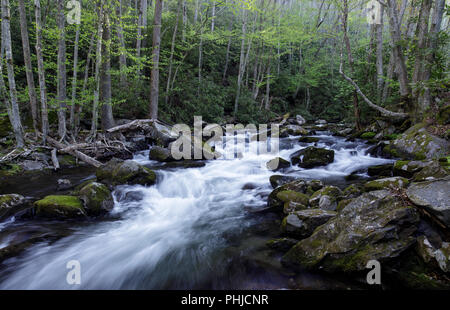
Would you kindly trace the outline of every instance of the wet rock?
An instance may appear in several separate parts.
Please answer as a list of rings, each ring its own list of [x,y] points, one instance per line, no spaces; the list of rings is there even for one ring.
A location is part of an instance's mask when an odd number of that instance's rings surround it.
[[[416,205],[426,209],[428,211],[433,214],[447,226],[450,227],[450,177],[443,179],[432,181],[428,181],[417,183],[413,183],[407,188],[406,193],[409,199]]]
[[[333,211],[336,210],[338,198],[343,194],[340,189],[334,186],[326,186],[321,189],[317,191],[313,194],[309,200],[309,204],[313,207],[317,207],[323,210]]]
[[[296,118],[295,119],[297,124],[300,125],[300,126],[305,124],[306,122],[306,120],[300,115],[296,115]]]
[[[279,193],[285,191],[293,191],[304,194],[307,190],[307,182],[303,180],[297,180],[290,182],[278,187],[271,192],[268,197],[267,207],[272,208],[279,208],[280,210],[281,211],[286,201],[281,200],[278,196]]]
[[[418,172],[431,163],[430,161],[408,161],[398,160],[400,161],[396,161],[393,167],[393,172],[394,176],[399,176],[407,178],[411,178],[414,174]]]
[[[86,216],[86,212],[83,207],[82,202],[78,197],[72,196],[54,195],[50,195],[52,196],[47,196],[43,199],[35,202],[36,210],[36,215],[39,216],[53,218],[78,218]]]
[[[307,135],[308,133],[308,131],[302,127],[297,125],[288,125],[287,127],[286,125],[287,132],[288,134],[296,136],[301,135]]]
[[[315,137],[303,137],[299,138],[298,142],[307,143],[314,143],[319,141],[319,138]]]
[[[58,191],[62,191],[67,190],[73,187],[73,185],[71,181],[67,179],[58,179],[57,182],[57,189]]]
[[[294,181],[297,178],[290,176],[276,175],[272,175],[269,180],[272,187],[275,188],[276,188],[287,183]]]
[[[286,252],[295,245],[298,241],[298,240],[290,238],[279,238],[277,239],[273,239],[269,240],[266,244],[269,248],[283,252]]]
[[[408,159],[414,159],[418,160],[438,158],[448,155],[450,147],[450,142],[430,134],[426,129],[424,124],[417,124],[406,131],[397,139],[392,142],[389,150],[393,156],[404,157]]]
[[[155,123],[150,124],[152,125],[148,128],[148,135],[153,142],[162,147],[168,147],[171,142],[175,141],[178,137],[179,136],[172,132],[172,128],[169,127],[155,122]]]
[[[435,180],[436,179],[443,178],[449,175],[449,167],[441,164],[440,162],[435,160],[436,161],[429,162],[418,172],[414,174],[413,179],[415,181]]]
[[[291,155],[291,161],[293,165],[297,165],[303,168],[311,168],[319,166],[324,166],[334,161],[334,151],[321,148],[309,147],[298,151]]]
[[[312,194],[317,191],[323,188],[324,186],[323,182],[319,180],[309,180],[311,181],[307,181],[308,188],[307,190],[308,194],[310,192]]]
[[[290,214],[284,218],[281,225],[281,229],[284,234],[295,237],[301,238],[305,238],[311,235],[317,227],[326,223],[332,218],[336,216],[337,212],[323,210],[319,209],[306,209],[308,210],[297,211]]]
[[[290,166],[290,162],[280,157],[276,157],[268,162],[266,164],[267,169],[274,171],[280,170],[282,169],[289,168]]]
[[[294,191],[290,190],[287,190],[277,193],[276,197],[281,201],[285,203],[290,202],[300,203],[301,204],[305,206],[308,206],[309,199],[307,195]]]
[[[47,165],[42,162],[39,161],[25,160],[21,162],[20,165],[23,169],[23,170],[27,171],[42,170],[46,168],[50,168]]]
[[[174,160],[169,149],[157,146],[153,146],[150,150],[149,154],[149,158],[150,160],[154,160],[162,162],[167,162],[172,161]]]
[[[371,176],[381,176],[392,177],[393,175],[393,165],[391,164],[387,164],[385,165],[380,165],[372,166],[368,168],[368,175]]]
[[[418,211],[413,207],[405,206],[399,198],[390,195],[388,191],[383,190],[363,194],[346,205],[343,210],[325,224],[317,228],[312,235],[296,244],[283,258],[284,263],[290,265],[298,265],[313,269],[323,268],[323,270],[330,272],[338,271],[353,272],[365,270],[367,262],[374,259],[379,261],[383,264],[397,257],[415,243],[414,233],[417,229],[416,225],[419,221]]]
[[[316,124],[320,124],[323,125],[327,124],[327,121],[322,119],[320,120],[315,121]]]
[[[0,221],[5,219],[21,211],[26,207],[27,203],[26,199],[22,195],[16,194],[8,194],[4,195],[0,195]]]
[[[108,187],[103,184],[95,182],[93,182],[80,189],[79,196],[82,201],[85,208],[88,214],[93,215],[100,215],[108,212],[113,209],[114,203],[112,195]]]
[[[388,178],[379,179],[371,181],[370,181],[364,184],[364,190],[367,191],[373,191],[386,189],[393,188],[402,188],[406,187],[409,183],[409,180],[405,178],[399,177],[392,177]]]
[[[96,175],[99,182],[105,183],[112,186],[123,184],[131,184],[151,185],[155,184],[156,180],[156,174],[151,170],[130,160],[124,161],[117,159],[112,159],[111,161],[96,170]]]
[[[308,207],[307,203],[305,206],[304,202],[302,202],[288,201],[284,203],[283,212],[285,214],[289,214],[293,212],[298,211],[304,210],[308,208]]]
[[[362,192],[363,191],[362,186],[355,184],[351,184],[343,190],[342,195],[345,199],[349,199],[358,197]]]

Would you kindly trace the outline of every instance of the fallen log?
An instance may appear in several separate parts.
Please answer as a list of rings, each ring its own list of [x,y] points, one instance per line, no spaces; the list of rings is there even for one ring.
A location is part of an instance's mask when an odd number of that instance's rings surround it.
[[[111,133],[125,131],[134,130],[139,129],[146,125],[152,124],[155,121],[152,119],[141,119],[139,120],[135,120],[129,123],[117,126],[111,128],[106,130],[107,133]]]
[[[51,154],[51,158],[53,163],[54,169],[55,171],[59,169],[60,167],[59,162],[57,158],[57,150],[55,147],[53,150],[52,148]]]
[[[97,168],[101,167],[103,164],[95,159],[79,151],[75,150],[67,150],[69,146],[62,143],[48,136],[47,135],[46,139],[48,143],[49,144],[57,149],[62,152],[62,150],[67,149],[63,153],[67,153],[79,159],[84,162],[93,166]],[[42,137],[42,133],[39,132],[38,135]]]

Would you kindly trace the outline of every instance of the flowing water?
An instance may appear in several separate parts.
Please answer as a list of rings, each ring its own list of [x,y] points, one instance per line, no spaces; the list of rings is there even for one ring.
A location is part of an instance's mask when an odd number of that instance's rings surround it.
[[[67,236],[55,241],[43,241],[31,246],[19,256],[4,261],[0,267],[0,289],[188,289],[211,288],[288,288],[293,280],[308,288],[326,288],[341,287],[341,282],[308,273],[296,274],[282,267],[276,254],[272,255],[265,245],[266,240],[279,236],[280,215],[264,212],[267,196],[272,189],[268,178],[275,173],[266,169],[265,163],[275,156],[269,154],[261,155],[244,149],[242,158],[208,161],[204,167],[196,168],[157,169],[158,183],[153,186],[120,186],[114,191],[115,207],[107,220],[86,222],[82,224],[72,223]],[[335,150],[335,162],[327,166],[305,170],[294,166],[284,173],[306,179],[322,179],[326,184],[346,185],[345,176],[358,170],[364,178],[364,169],[370,166],[390,162],[386,159],[375,158],[365,154],[368,146],[360,142],[346,142],[344,138],[333,137],[327,132],[319,132],[317,146]],[[1,232],[19,230],[34,225],[55,225],[37,220],[16,221],[12,218],[0,225],[0,248],[7,246],[10,241],[7,234],[2,238]],[[280,156],[287,159],[290,154],[311,144],[298,144],[296,136],[280,140]],[[66,264],[72,260],[79,260],[81,268],[81,285],[69,285],[65,279],[68,271]],[[134,160],[149,167],[157,163],[148,160],[148,151],[136,155]]]

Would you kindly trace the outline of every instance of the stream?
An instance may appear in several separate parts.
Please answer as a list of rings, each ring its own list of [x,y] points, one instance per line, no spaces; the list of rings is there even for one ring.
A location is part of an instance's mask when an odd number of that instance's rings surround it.
[[[60,221],[28,220],[17,220],[11,218],[0,224],[0,249],[25,234],[22,238],[28,238],[36,230],[46,228],[51,235],[56,229],[64,236],[37,242],[15,257],[9,258],[0,264],[0,289],[287,289],[291,288],[314,289],[335,289],[358,288],[357,284],[325,275],[306,272],[294,272],[280,265],[281,253],[275,253],[264,244],[269,240],[280,236],[281,215],[265,211],[269,193],[273,190],[269,182],[269,177],[274,174],[285,174],[305,179],[320,179],[325,183],[343,188],[350,183],[344,178],[357,170],[361,179],[367,179],[367,167],[392,162],[388,159],[376,158],[366,154],[369,146],[362,141],[347,142],[345,138],[332,136],[328,131],[320,131],[314,136],[320,139],[316,146],[335,150],[335,161],[327,166],[310,169],[292,167],[282,172],[268,171],[265,163],[275,156],[268,154],[262,155],[246,150],[242,158],[208,161],[204,167],[192,168],[165,168],[156,170],[158,180],[156,185],[150,187],[138,186],[119,186],[114,190],[115,207],[105,220],[65,223]],[[280,139],[280,157],[288,159],[290,154],[312,144],[298,143],[298,136]],[[81,285],[69,285],[66,280],[68,270],[65,265],[72,260],[80,261],[81,268]],[[148,150],[135,155],[134,160],[150,168],[161,164],[148,160]]]

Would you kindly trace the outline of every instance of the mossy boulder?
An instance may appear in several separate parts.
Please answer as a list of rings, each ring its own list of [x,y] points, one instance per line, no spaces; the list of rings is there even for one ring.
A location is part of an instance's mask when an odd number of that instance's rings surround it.
[[[298,151],[291,155],[291,161],[293,165],[297,165],[303,168],[311,168],[315,167],[328,165],[334,161],[334,151],[322,148],[317,148],[312,146]]]
[[[343,190],[342,195],[345,199],[349,199],[358,197],[363,191],[362,186],[360,185],[355,184],[351,184]]]
[[[336,210],[338,198],[343,194],[340,189],[334,186],[326,186],[321,189],[317,191],[311,196],[309,200],[309,204],[313,207],[317,207],[324,210],[332,211]]]
[[[0,195],[0,221],[8,217],[13,215],[18,212],[22,210],[26,207],[27,202],[25,198],[21,195],[17,194],[8,194],[4,195]]]
[[[161,162],[169,162],[174,160],[169,149],[158,146],[153,146],[150,150],[149,155],[149,159],[151,160],[155,160]]]
[[[286,252],[295,245],[298,241],[298,240],[291,238],[287,238],[286,237],[282,238],[272,239],[266,242],[266,246],[272,249],[277,250],[282,252]]]
[[[373,139],[376,135],[376,133],[374,132],[365,132],[361,134],[360,137],[360,138],[365,139]]]
[[[68,155],[60,155],[59,157],[58,155],[58,160],[61,167],[73,167],[77,165],[77,160],[74,156]]]
[[[411,178],[414,174],[418,172],[431,163],[430,161],[409,161],[399,160],[397,161],[396,161],[393,167],[393,172],[394,176],[399,176],[407,178]]]
[[[36,215],[39,216],[53,218],[78,218],[86,216],[86,212],[83,206],[82,202],[79,198],[74,196],[56,195],[47,196],[41,200],[35,202],[36,210]]]
[[[404,205],[401,199],[391,195],[389,191],[382,190],[363,194],[359,197],[354,199],[348,204],[336,216],[317,228],[311,236],[302,240],[284,255],[282,260],[284,264],[305,267],[311,269],[320,269],[330,272],[356,272],[365,270],[368,260],[377,260],[383,264],[393,260],[415,243],[414,235],[419,221],[419,216],[416,208]]]
[[[112,210],[114,205],[114,201],[111,193],[107,186],[103,184],[95,182],[91,182],[80,190],[79,195],[88,214],[96,215],[100,215]]]
[[[301,238],[305,238],[311,235],[317,227],[326,223],[332,218],[336,216],[337,212],[323,210],[319,209],[306,209],[308,210],[297,211],[290,214],[284,218],[281,225],[281,229],[282,233],[292,237]]]
[[[291,176],[277,175],[272,175],[269,179],[271,185],[274,189],[280,186],[293,181],[297,178]]]
[[[285,201],[281,200],[278,196],[278,194],[284,191],[293,191],[299,193],[305,194],[308,186],[306,181],[302,180],[297,180],[290,182],[280,186],[275,189],[269,194],[268,199],[267,206],[271,208],[279,208],[281,212],[281,210],[283,209],[284,203],[289,200],[284,199],[286,200]],[[280,197],[284,198],[284,194]]]
[[[280,170],[282,169],[289,168],[290,166],[290,162],[280,157],[277,157],[267,162],[266,165],[267,169],[274,171]]]
[[[156,174],[151,170],[131,160],[123,161],[119,159],[114,158],[106,164],[96,170],[97,181],[113,186],[117,185],[126,184],[131,184],[152,185],[156,183]]]
[[[290,201],[288,201],[284,203],[283,212],[285,214],[289,214],[293,212],[304,210],[308,208],[308,205],[300,202]]]
[[[1,178],[15,176],[19,175],[23,172],[23,168],[20,165],[12,163],[7,163],[3,164],[0,164],[0,176]]]
[[[411,159],[420,160],[437,158],[449,155],[450,146],[450,142],[430,134],[426,129],[425,124],[421,123],[410,128],[406,131],[397,139],[392,142],[388,150],[393,156],[399,157],[403,157],[407,159]]]
[[[276,197],[281,201],[284,203],[291,202],[299,203],[303,205],[307,206],[309,201],[309,197],[305,194],[290,190],[286,190],[278,193],[277,193]]]
[[[308,131],[302,127],[298,125],[289,125],[287,126],[286,127],[287,133],[290,135],[298,136],[299,135],[307,135],[308,133]]]
[[[447,104],[447,105],[439,109],[438,116],[437,114],[436,120],[438,124],[442,125],[446,125],[450,124],[450,104]]]
[[[408,179],[401,177],[391,177],[389,178],[378,179],[376,180],[370,181],[364,184],[364,190],[368,192],[369,191],[374,191],[386,189],[393,188],[397,189],[406,187],[408,185],[409,181]]]
[[[393,164],[383,164],[385,165],[380,165],[372,166],[368,168],[368,175],[371,176],[381,176],[392,177],[393,175]]]
[[[434,180],[436,179],[443,178],[449,175],[449,169],[450,167],[438,161],[431,161],[433,162],[428,162],[420,171],[416,172],[413,176],[413,180],[416,181]]]
[[[438,180],[413,183],[407,188],[406,193],[409,199],[416,205],[423,208],[434,215],[448,227],[450,227],[450,177],[446,177],[446,178]]]

